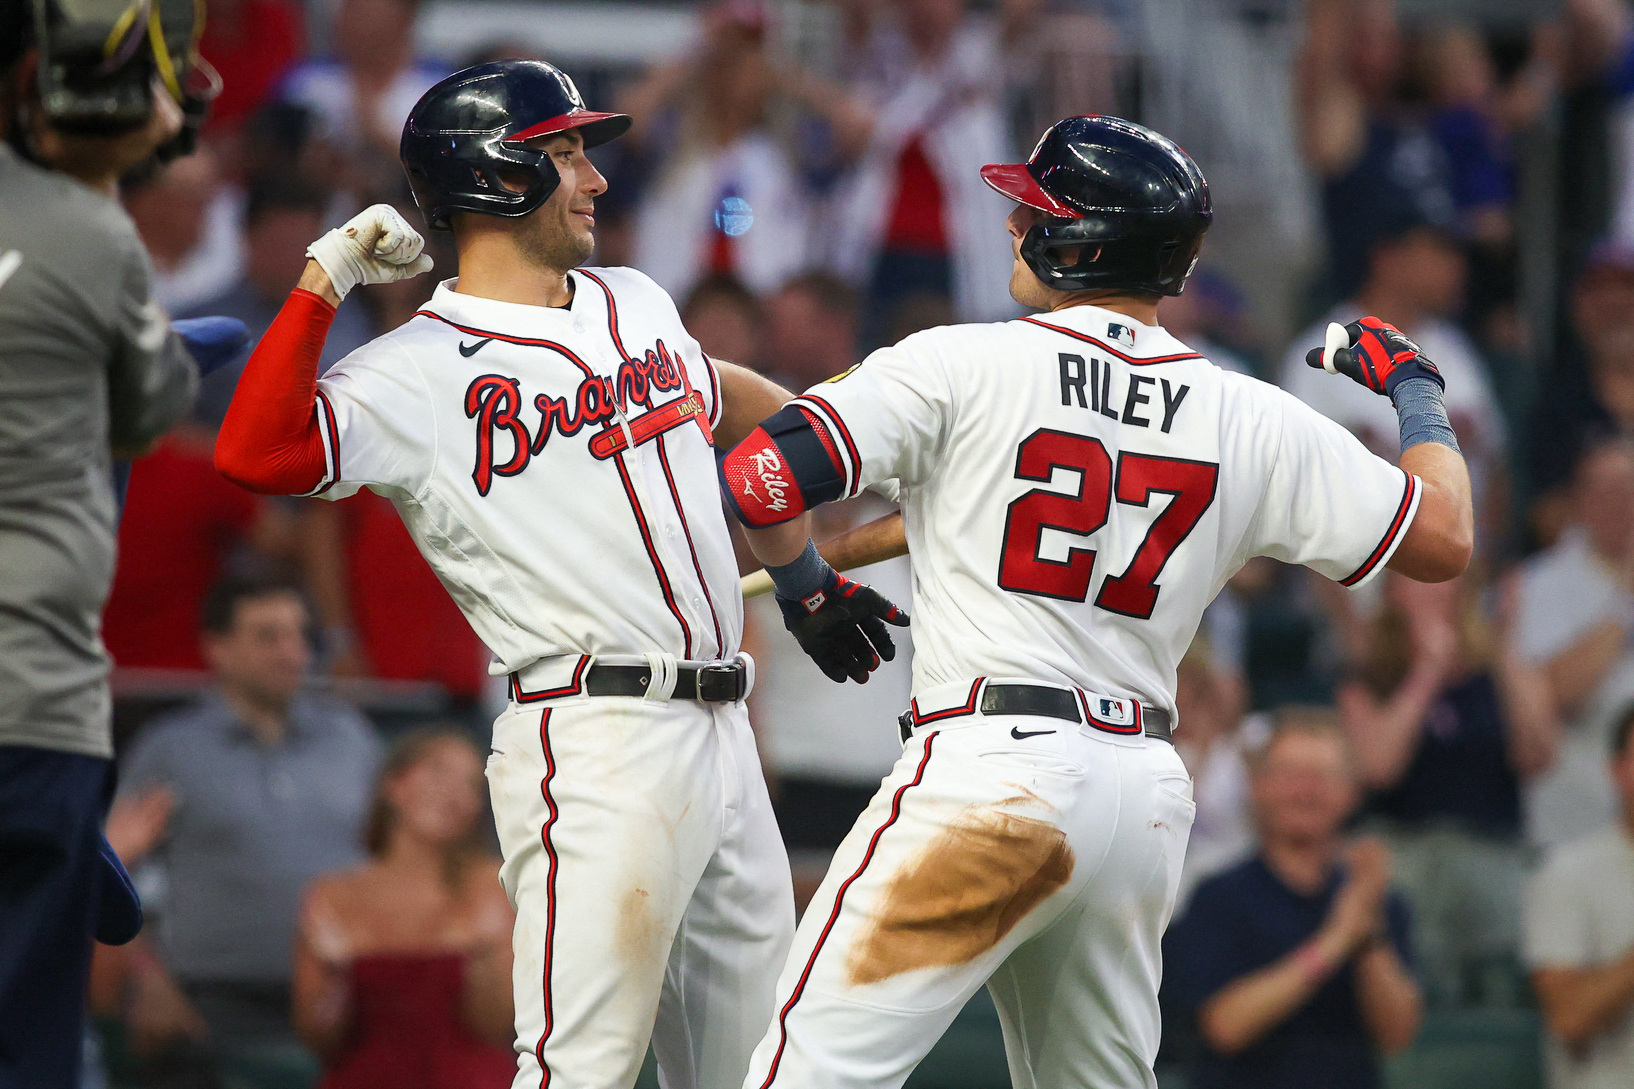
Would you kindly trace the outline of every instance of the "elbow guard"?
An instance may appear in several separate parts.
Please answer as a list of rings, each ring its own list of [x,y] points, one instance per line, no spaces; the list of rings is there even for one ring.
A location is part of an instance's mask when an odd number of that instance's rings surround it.
[[[718,462],[721,490],[736,517],[748,527],[763,527],[787,521],[814,506],[841,497],[845,481],[836,448],[825,427],[812,413],[790,404],[771,416]]]

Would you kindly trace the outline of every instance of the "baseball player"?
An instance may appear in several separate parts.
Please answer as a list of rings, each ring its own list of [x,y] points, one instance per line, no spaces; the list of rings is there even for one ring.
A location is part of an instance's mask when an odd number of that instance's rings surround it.
[[[407,324],[354,352],[317,380],[318,351],[337,304],[356,283],[395,280],[429,269],[419,236],[387,207],[377,205],[312,245],[306,273],[245,369],[217,443],[217,467],[251,490],[339,498],[366,487],[392,500],[420,549],[509,677],[510,706],[497,718],[487,770],[504,858],[501,879],[518,914],[514,938],[518,1089],[615,1089],[633,1084],[651,1036],[666,1085],[710,1089],[737,1083],[771,1014],[772,985],[793,933],[791,883],[743,703],[753,665],[739,650],[741,610],[736,567],[718,492],[712,436],[735,442],[788,396],[750,371],[704,357],[662,289],[631,269],[578,269],[593,248],[594,200],[607,186],[583,151],[623,134],[630,118],[587,110],[567,75],[540,61],[504,61],[460,71],[426,92],[405,125],[400,152],[419,206],[433,229],[452,229],[461,268]],[[844,656],[859,681],[876,662],[847,650],[866,639],[857,621],[906,620],[878,594],[857,587],[804,630],[810,652]]]
[[[1352,325],[1314,358],[1393,398],[1403,429],[1400,468],[1371,454],[1347,432],[1276,388],[1213,366],[1157,325],[1159,299],[1181,292],[1212,216],[1207,187],[1193,160],[1165,137],[1113,117],[1070,117],[1048,130],[1027,164],[985,166],[982,177],[1012,200],[1013,297],[1043,314],[1005,323],[941,328],[914,335],[782,408],[725,458],[721,472],[792,626],[844,587],[808,543],[803,509],[891,479],[898,481],[915,582],[914,699],[900,720],[906,751],[842,846],[802,922],[777,989],[777,1012],[751,1063],[748,1089],[899,1087],[973,992],[987,982],[1002,1022],[1017,1089],[1155,1086],[1151,1067],[1159,1042],[1160,937],[1171,912],[1194,809],[1189,775],[1171,744],[1177,665],[1214,593],[1250,556],[1271,555],[1357,586],[1388,565],[1416,579],[1445,580],[1462,571],[1471,550],[1472,516],[1467,474],[1441,404],[1441,377],[1404,336],[1370,317]]]

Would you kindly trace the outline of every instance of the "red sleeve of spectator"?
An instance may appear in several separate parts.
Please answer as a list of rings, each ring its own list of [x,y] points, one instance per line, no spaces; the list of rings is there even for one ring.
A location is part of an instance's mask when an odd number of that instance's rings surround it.
[[[293,291],[246,364],[216,442],[214,464],[224,476],[250,491],[265,494],[303,495],[314,491],[324,479],[326,463],[316,410],[317,378],[321,352],[336,310],[318,295],[298,288]]]

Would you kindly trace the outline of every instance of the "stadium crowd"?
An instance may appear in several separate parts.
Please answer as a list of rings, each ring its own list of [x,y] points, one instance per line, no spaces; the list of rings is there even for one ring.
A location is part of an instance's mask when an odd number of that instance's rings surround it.
[[[982,163],[1011,161],[1055,117],[1098,111],[1139,119],[1186,145],[1213,184],[1216,222],[1189,290],[1159,311],[1163,324],[1218,364],[1283,385],[1394,460],[1396,420],[1381,400],[1303,364],[1327,324],[1373,313],[1401,327],[1445,373],[1447,405],[1477,483],[1479,555],[1459,581],[1428,587],[1391,574],[1360,593],[1272,560],[1252,560],[1221,593],[1180,670],[1178,743],[1196,782],[1197,818],[1167,955],[1163,1084],[1195,1089],[1489,1085],[1590,1089],[1634,1085],[1634,58],[1634,7],[1625,0],[1566,0],[1558,6],[1416,3],[1411,19],[1391,0],[724,0],[696,5],[693,37],[644,65],[552,55],[549,17],[461,56],[430,49],[418,0],[210,0],[201,50],[225,80],[197,151],[123,187],[123,200],[154,262],[157,298],[173,315],[230,315],[263,332],[302,270],[306,244],[368,203],[388,202],[419,223],[396,157],[397,135],[414,100],[441,76],[475,61],[536,54],[572,70],[590,98],[633,114],[631,138],[595,152],[606,176],[594,264],[633,264],[669,290],[704,349],[802,389],[851,367],[869,350],[931,325],[1012,317],[1000,198],[978,179]],[[353,1065],[397,1061],[476,1089],[509,1085],[509,908],[494,879],[479,757],[503,681],[384,500],[367,492],[337,503],[255,497],[217,475],[210,452],[243,359],[208,376],[191,417],[132,468],[103,636],[113,657],[121,781],[107,836],[136,875],[158,925],[131,946],[98,950],[92,1076],[127,1086],[354,1086]],[[899,749],[894,720],[910,695],[906,654],[861,688],[824,682],[764,601],[749,602],[747,649],[760,662],[751,710],[802,904]],[[456,266],[446,235],[428,235],[434,275],[358,289],[329,332],[325,364],[407,320]],[[820,538],[890,509],[870,496],[825,512]],[[900,602],[910,594],[905,560],[858,574]]]

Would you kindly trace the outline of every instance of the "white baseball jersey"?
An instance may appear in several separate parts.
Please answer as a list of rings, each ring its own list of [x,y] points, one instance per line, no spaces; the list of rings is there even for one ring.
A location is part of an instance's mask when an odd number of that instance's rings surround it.
[[[1029,319],[928,330],[873,354],[853,371],[812,389],[796,402],[814,411],[836,436],[848,494],[887,478],[898,478],[914,572],[915,690],[982,676],[1022,677],[1137,697],[1172,711],[1176,665],[1192,640],[1206,604],[1249,557],[1264,555],[1309,566],[1350,586],[1366,581],[1386,563],[1417,510],[1420,482],[1366,450],[1352,435],[1274,386],[1219,369],[1161,329],[1097,307],[1081,306]]]
[[[512,679],[512,702],[496,721],[487,772],[504,861],[501,879],[518,916],[514,932],[517,1088],[633,1084],[651,1038],[668,1086],[711,1089],[738,1081],[770,1014],[773,974],[792,938],[793,909],[788,865],[766,792],[744,703],[585,694],[583,680],[592,657],[627,656],[659,666],[661,658],[706,660],[738,653],[742,598],[717,484],[711,430],[721,412],[719,375],[681,324],[671,299],[645,276],[628,269],[575,269],[573,303],[558,310],[458,294],[445,282],[413,320],[343,359],[317,385],[327,473],[313,494],[339,498],[366,486],[392,500],[424,556]]]
[[[911,737],[901,758],[840,848],[801,923],[776,993],[777,1013],[753,1056],[744,1089],[898,1089],[975,989],[987,985],[1003,1023],[1012,1082],[1019,1087],[1095,1085],[1155,1088],[1162,936],[1177,894],[1194,809],[1190,777],[1173,745],[1143,733],[1130,696],[1173,711],[1175,670],[1215,592],[1249,556],[1270,554],[1355,585],[1386,563],[1416,511],[1419,481],[1368,452],[1352,435],[1276,388],[1217,368],[1165,332],[1089,305],[1028,320],[930,330],[872,355],[853,371],[802,396],[832,433],[848,491],[897,478],[914,572],[915,693]],[[984,698],[995,686],[1021,682],[1100,694],[1079,704],[1092,717],[1008,711]]]
[[[546,689],[578,685],[573,674],[582,655],[667,653],[684,660],[732,656],[741,636],[741,599],[735,561],[718,494],[710,433],[720,414],[718,373],[682,326],[669,296],[638,271],[612,268],[575,270],[573,303],[565,309],[520,305],[460,294],[446,281],[413,320],[347,356],[319,382],[320,417],[325,426],[327,473],[315,494],[338,499],[366,486],[392,500],[426,559],[507,673],[543,658],[561,657],[563,677],[549,677]]]

